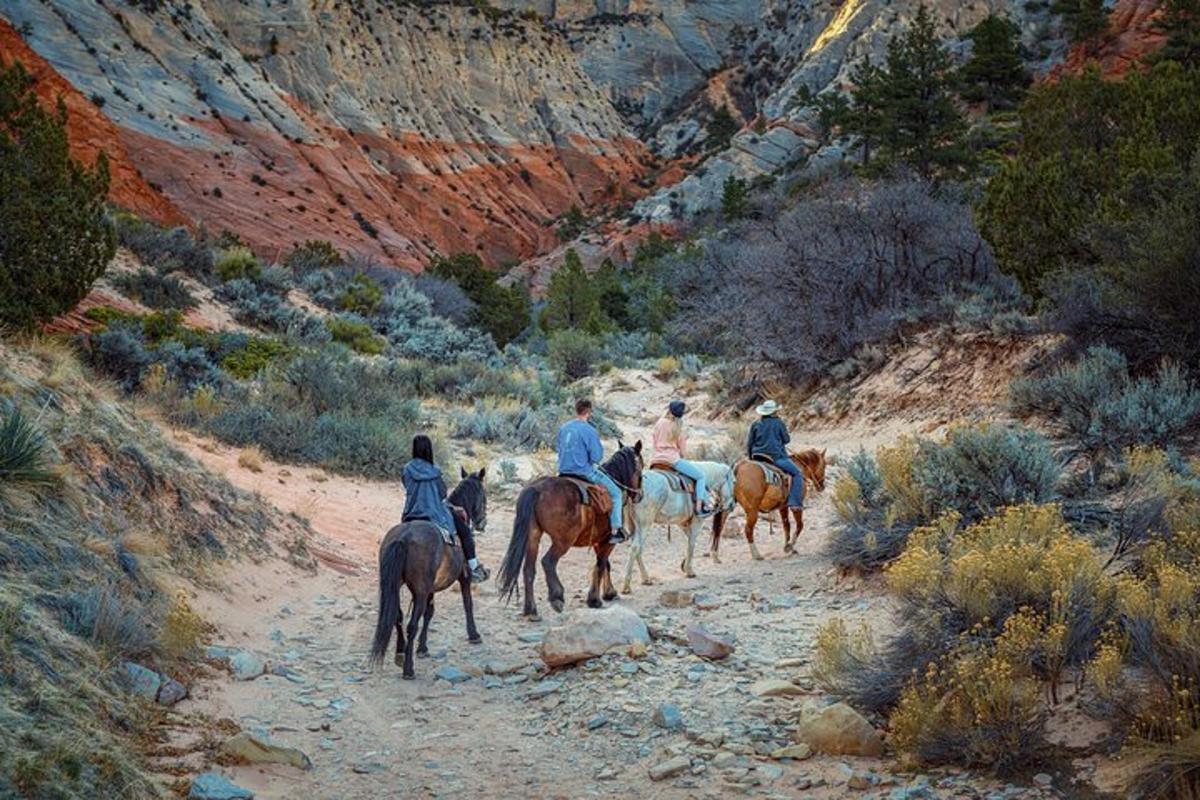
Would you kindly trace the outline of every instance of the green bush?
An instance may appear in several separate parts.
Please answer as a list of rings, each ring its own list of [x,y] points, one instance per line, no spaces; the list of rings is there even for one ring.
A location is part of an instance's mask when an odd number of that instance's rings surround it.
[[[326,326],[335,341],[346,345],[356,352],[369,355],[380,355],[386,347],[386,340],[375,334],[367,323],[340,317],[331,317],[326,320]]]
[[[259,261],[249,248],[242,246],[235,246],[224,250],[215,262],[215,274],[223,281],[228,281],[240,279],[255,281],[262,275],[262,267]]]
[[[291,252],[284,261],[284,265],[296,275],[303,275],[315,271],[343,266],[345,262],[343,257],[330,242],[323,240],[307,240]]]
[[[336,306],[341,310],[365,316],[370,316],[378,310],[383,298],[383,289],[363,273],[358,273],[351,280],[337,295],[335,299]]]
[[[497,274],[485,268],[482,261],[476,254],[461,253],[444,258],[435,258],[429,268],[430,274],[456,283],[475,306],[469,316],[472,323],[491,335],[497,346],[503,348],[518,337],[530,324],[531,305],[527,293],[518,286],[505,287],[497,283]]]
[[[552,367],[568,381],[574,381],[592,374],[593,368],[601,357],[602,353],[595,339],[582,331],[570,329],[554,333],[548,340],[549,360]]]
[[[112,283],[126,295],[151,308],[160,309],[187,309],[195,306],[197,302],[185,284],[176,277],[169,275],[165,276],[151,270],[144,268],[132,273],[122,273],[111,277]]]
[[[6,411],[0,406],[4,418],[0,422],[0,492],[19,487],[33,487],[53,485],[58,482],[58,475],[50,468],[49,453],[50,446],[45,434],[31,421],[26,418],[19,409],[13,408]]]
[[[67,110],[60,97],[56,112],[44,110],[32,88],[33,80],[18,62],[7,69],[0,69],[0,232],[0,326],[25,330],[72,309],[89,291],[115,253],[115,232],[103,206],[109,185],[108,162],[103,152],[92,169],[71,158],[65,127]]]

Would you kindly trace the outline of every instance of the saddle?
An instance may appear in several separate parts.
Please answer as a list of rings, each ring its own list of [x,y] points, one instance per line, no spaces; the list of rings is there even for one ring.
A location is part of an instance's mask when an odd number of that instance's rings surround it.
[[[677,471],[672,464],[664,462],[653,462],[649,468],[661,474],[667,481],[669,488],[673,491],[695,495],[695,480]]]
[[[581,496],[581,503],[595,508],[597,514],[606,515],[610,513],[613,507],[612,498],[605,487],[576,476],[566,475],[558,476],[569,481],[579,489]]]
[[[767,484],[782,487],[786,490],[790,487],[791,476],[775,465],[773,461],[768,457],[760,455],[756,455],[750,458],[741,460],[739,464],[747,461],[755,464],[762,469]]]

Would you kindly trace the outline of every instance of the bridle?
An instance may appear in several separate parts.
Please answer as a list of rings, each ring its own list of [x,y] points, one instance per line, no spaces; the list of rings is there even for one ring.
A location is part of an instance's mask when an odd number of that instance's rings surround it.
[[[621,489],[630,496],[630,501],[634,504],[639,503],[643,498],[644,493],[642,489],[629,486],[617,479],[605,465],[598,467]]]

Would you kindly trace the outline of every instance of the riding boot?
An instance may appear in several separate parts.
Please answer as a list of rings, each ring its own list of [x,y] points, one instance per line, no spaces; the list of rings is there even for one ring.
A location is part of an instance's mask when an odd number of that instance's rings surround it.
[[[624,528],[625,527],[619,527],[613,531],[608,540],[609,543],[614,544],[619,544],[628,540],[628,535]]]
[[[476,551],[473,533],[469,524],[454,513],[453,517],[457,534],[459,538],[473,583],[481,583],[489,579],[491,573],[476,559]]]

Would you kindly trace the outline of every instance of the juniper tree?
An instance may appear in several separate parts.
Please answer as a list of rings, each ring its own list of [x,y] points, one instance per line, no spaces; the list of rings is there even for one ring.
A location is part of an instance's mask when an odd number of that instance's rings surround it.
[[[1018,27],[1008,18],[990,14],[966,35],[974,43],[971,57],[961,68],[958,75],[962,88],[962,95],[967,100],[986,103],[988,112],[1014,107],[1018,103],[1031,79],[1020,55]]]

